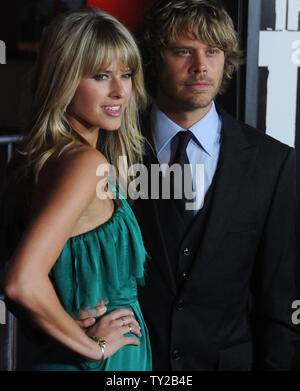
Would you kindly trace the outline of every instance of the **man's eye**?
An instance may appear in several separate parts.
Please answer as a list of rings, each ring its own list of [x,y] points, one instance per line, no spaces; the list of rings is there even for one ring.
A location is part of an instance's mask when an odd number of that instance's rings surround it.
[[[187,49],[180,49],[182,50],[177,50],[175,53],[179,55],[187,55],[191,52]]]
[[[92,78],[98,81],[104,80],[109,77],[108,76],[108,75],[104,73],[99,73],[101,74],[94,75]]]
[[[210,55],[214,55],[218,53],[218,49],[212,48],[208,50],[208,52]]]

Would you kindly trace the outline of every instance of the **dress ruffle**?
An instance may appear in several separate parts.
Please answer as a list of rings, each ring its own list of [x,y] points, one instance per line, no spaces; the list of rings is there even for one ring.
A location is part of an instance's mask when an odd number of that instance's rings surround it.
[[[133,212],[125,199],[119,195],[122,205],[118,207],[118,202],[114,199],[115,211],[111,219],[102,225],[90,231],[70,238],[65,245],[49,275],[54,284],[58,295],[66,311],[74,317],[84,308],[96,306],[99,300],[109,301],[109,305],[134,302],[137,298],[136,282],[143,285],[144,279],[145,261],[148,256],[143,245],[141,232]]]

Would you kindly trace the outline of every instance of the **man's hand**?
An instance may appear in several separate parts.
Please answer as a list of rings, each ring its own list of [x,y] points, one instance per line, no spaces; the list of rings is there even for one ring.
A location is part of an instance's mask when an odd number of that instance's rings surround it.
[[[104,314],[105,313],[107,309],[104,302],[100,300],[99,301],[96,307],[83,309],[80,313],[77,319],[75,319],[76,323],[83,329],[86,329],[90,327],[95,324],[96,320],[95,318],[100,316]]]

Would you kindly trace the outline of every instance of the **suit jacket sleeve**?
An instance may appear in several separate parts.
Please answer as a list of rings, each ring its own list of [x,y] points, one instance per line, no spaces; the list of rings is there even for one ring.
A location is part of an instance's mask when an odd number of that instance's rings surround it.
[[[285,157],[278,176],[278,181],[274,191],[273,197],[265,225],[257,256],[253,275],[252,288],[252,310],[256,345],[255,346],[255,363],[256,369],[271,370],[288,370],[299,369],[300,345],[300,329],[292,323],[292,302],[300,298],[299,293],[300,276],[296,274],[298,260],[296,246],[296,215],[297,211],[296,198],[296,175],[294,150],[290,149]]]

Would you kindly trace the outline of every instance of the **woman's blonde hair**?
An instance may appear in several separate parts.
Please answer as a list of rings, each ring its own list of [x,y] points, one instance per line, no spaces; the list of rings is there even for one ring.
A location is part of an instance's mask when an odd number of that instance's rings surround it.
[[[146,71],[146,76],[149,77],[151,95],[155,95],[155,91],[152,86],[156,86],[159,78],[159,70],[157,66],[163,54],[163,50],[169,43],[177,40],[181,35],[194,37],[196,39],[200,40],[213,47],[217,47],[224,51],[225,55],[224,75],[222,84],[219,93],[223,93],[233,73],[238,67],[241,62],[241,53],[238,48],[238,36],[236,32],[231,18],[228,13],[213,0],[175,0],[169,1],[161,0],[157,0],[145,14],[141,42],[141,49],[143,52]]]
[[[138,109],[144,107],[146,99],[140,55],[136,44],[131,34],[119,21],[107,13],[97,9],[88,8],[80,10],[67,12],[53,19],[43,33],[35,71],[33,108],[31,129],[21,148],[21,153],[26,159],[24,170],[32,169],[37,182],[40,171],[47,160],[55,152],[61,153],[69,146],[79,141],[88,144],[70,125],[66,113],[69,105],[82,78],[92,76],[108,68],[113,61],[117,60],[124,69],[128,68],[133,71],[132,82],[132,94],[123,115],[120,130],[116,132],[99,131],[98,148],[116,168],[118,173],[118,155],[127,155],[129,165],[141,161],[143,148],[143,138],[139,132],[137,115]]]

